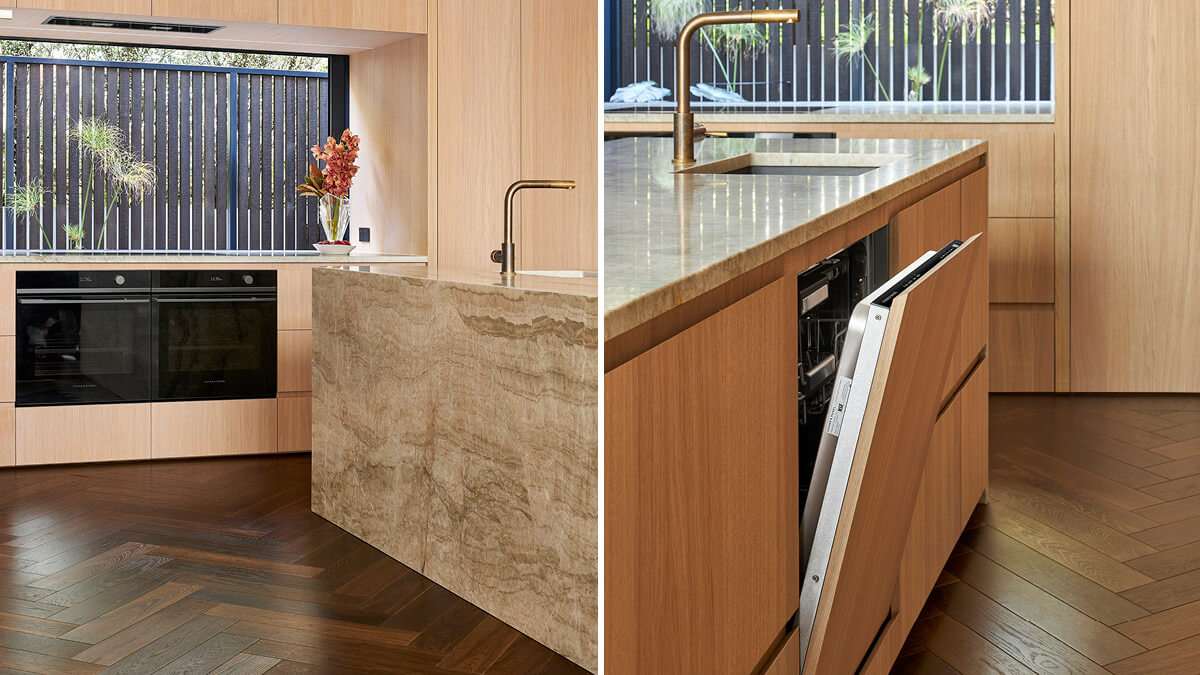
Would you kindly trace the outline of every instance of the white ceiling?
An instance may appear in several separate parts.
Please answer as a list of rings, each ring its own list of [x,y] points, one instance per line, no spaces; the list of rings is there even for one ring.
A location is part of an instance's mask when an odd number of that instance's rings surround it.
[[[293,52],[324,54],[350,54],[371,49],[412,37],[412,34],[390,32],[199,20],[162,18],[163,22],[223,26],[220,30],[205,35],[169,33],[165,34],[148,31],[42,25],[52,15],[94,18],[124,18],[146,22],[147,16],[121,17],[117,15],[83,12],[61,12],[46,10],[13,8],[13,19],[0,19],[0,38],[100,42],[131,43],[172,47],[194,47],[235,50]]]

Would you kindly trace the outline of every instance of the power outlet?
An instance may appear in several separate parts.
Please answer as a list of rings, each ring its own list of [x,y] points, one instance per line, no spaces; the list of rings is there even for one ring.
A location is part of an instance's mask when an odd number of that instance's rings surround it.
[[[364,227],[360,227],[358,231],[358,238],[360,242],[365,243],[370,242],[370,228]]]

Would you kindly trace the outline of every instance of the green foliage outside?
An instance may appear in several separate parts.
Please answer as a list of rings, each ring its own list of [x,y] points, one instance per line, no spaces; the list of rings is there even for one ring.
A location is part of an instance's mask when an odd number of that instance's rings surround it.
[[[16,40],[0,40],[0,55],[9,56],[165,64],[326,72],[328,68],[328,59],[324,57],[277,54],[266,54],[129,46],[106,44],[87,44],[40,42]]]

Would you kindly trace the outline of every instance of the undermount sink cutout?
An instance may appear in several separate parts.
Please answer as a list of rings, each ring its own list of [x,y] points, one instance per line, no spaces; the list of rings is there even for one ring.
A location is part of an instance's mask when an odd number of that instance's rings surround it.
[[[598,276],[598,272],[594,271],[580,270],[518,270],[516,274],[521,274],[548,277],[571,278],[589,278]]]
[[[697,165],[679,171],[679,173],[698,174],[733,174],[807,176],[856,176],[864,174],[896,161],[904,159],[907,155],[889,154],[800,153],[773,153],[753,152]]]

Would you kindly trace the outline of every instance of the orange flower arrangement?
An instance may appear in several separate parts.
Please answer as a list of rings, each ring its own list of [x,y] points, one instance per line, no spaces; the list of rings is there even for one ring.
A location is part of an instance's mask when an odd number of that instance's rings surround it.
[[[326,163],[323,169],[314,162],[310,163],[309,172],[301,186],[296,189],[305,195],[320,198],[330,194],[339,197],[346,197],[359,168],[355,163],[359,153],[360,138],[348,129],[343,131],[340,141],[335,140],[332,136],[328,137],[324,147],[317,145],[312,146],[311,151],[315,159]]]

